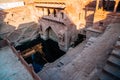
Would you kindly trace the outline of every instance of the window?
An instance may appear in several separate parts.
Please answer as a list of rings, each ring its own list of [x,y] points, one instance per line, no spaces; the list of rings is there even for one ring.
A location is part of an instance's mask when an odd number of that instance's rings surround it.
[[[99,22],[99,26],[103,26],[103,22]]]
[[[48,8],[48,17],[50,14],[50,10]]]
[[[115,4],[115,1],[108,1],[110,0],[107,1],[103,0],[102,5],[103,3],[103,9],[107,11],[112,11],[113,12]]]
[[[10,15],[13,17],[13,14]]]
[[[42,11],[44,11],[44,8],[42,8]]]
[[[54,17],[57,17],[55,8],[54,11]]]
[[[61,12],[62,20],[64,18],[64,14],[65,13]]]

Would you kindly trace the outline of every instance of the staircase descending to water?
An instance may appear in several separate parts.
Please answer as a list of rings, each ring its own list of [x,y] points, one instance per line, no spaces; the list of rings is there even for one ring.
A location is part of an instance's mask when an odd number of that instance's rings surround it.
[[[119,41],[117,41],[111,54],[107,61],[106,65],[104,67],[100,76],[99,77],[100,80],[120,80],[120,36],[118,40]]]

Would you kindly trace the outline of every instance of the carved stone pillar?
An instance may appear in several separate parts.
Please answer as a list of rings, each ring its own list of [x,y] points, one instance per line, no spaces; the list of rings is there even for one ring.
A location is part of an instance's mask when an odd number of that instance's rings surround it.
[[[116,12],[119,2],[119,0],[117,0],[115,1],[114,12]]]
[[[96,3],[96,10],[98,10],[99,6],[99,0],[97,0]]]

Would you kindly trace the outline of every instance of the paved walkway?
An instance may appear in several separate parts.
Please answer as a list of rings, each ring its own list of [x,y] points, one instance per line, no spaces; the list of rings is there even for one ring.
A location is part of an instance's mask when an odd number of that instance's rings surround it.
[[[15,54],[14,56],[14,54],[11,49],[12,48],[6,47],[2,48],[0,50],[0,80],[33,80],[32,76],[29,74],[29,73],[21,63],[16,56]]]

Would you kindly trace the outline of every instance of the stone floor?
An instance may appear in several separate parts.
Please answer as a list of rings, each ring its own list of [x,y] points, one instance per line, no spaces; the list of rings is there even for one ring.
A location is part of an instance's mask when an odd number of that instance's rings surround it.
[[[1,48],[0,51],[0,80],[34,80],[30,74],[21,63],[16,56],[16,54],[15,56],[13,52],[12,52],[11,48],[7,47],[3,47],[5,48]]]

